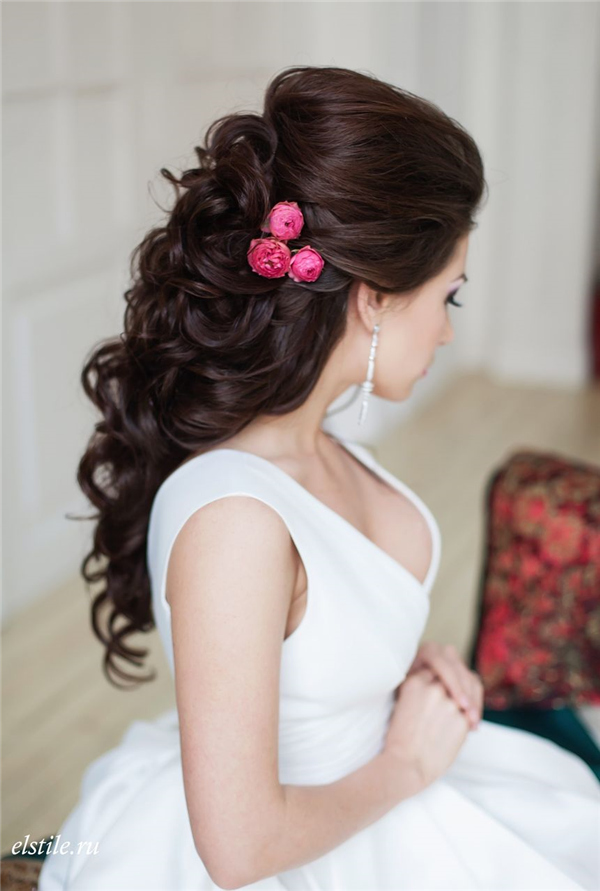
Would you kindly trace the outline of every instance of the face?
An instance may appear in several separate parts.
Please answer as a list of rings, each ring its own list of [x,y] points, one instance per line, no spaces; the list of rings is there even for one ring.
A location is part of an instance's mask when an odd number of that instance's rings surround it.
[[[385,303],[382,309],[377,310],[375,304],[370,304],[374,313],[370,315],[365,302],[368,298],[359,294],[357,299],[359,304],[363,301],[360,312],[368,341],[375,321],[380,323],[373,381],[375,394],[389,400],[400,401],[408,396],[414,384],[424,376],[424,371],[433,363],[437,348],[451,342],[454,336],[450,315],[458,311],[448,301],[448,297],[463,285],[469,236],[467,234],[458,244],[454,256],[444,271],[410,295],[410,301],[404,296],[385,295]],[[460,302],[460,296],[452,297]],[[366,320],[369,327],[364,326]]]

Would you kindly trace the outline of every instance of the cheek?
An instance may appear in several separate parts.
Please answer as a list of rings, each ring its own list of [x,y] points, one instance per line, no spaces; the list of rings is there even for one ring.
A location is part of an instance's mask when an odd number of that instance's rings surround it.
[[[393,400],[402,399],[422,375],[424,369],[433,361],[436,347],[442,337],[445,325],[445,313],[438,314],[431,311],[418,318],[416,316],[407,324],[408,320],[397,326],[390,324],[385,332],[385,336],[380,336],[376,357],[374,379],[377,395]]]
[[[375,362],[374,382],[376,394],[386,399],[397,400],[405,397],[416,380],[420,375],[428,360],[423,358],[424,354],[420,346],[414,342],[399,338],[397,343],[389,340],[378,349]]]
[[[391,331],[389,340],[382,344],[382,366],[386,369],[392,370],[397,374],[410,375],[418,370],[422,370],[422,366],[428,363],[432,350],[431,344],[435,336],[431,331],[431,324],[418,326],[414,326],[408,332],[405,328],[393,337]]]

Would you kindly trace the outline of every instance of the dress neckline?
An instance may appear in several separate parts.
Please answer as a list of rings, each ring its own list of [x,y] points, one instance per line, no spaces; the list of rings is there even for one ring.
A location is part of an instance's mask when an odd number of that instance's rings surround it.
[[[365,467],[371,470],[391,488],[399,492],[409,499],[426,520],[429,529],[431,541],[431,556],[429,566],[423,581],[419,580],[410,570],[393,557],[353,524],[318,498],[292,476],[270,460],[246,450],[218,446],[192,458],[188,459],[173,472],[170,477],[197,461],[210,455],[220,452],[242,455],[261,466],[267,468],[293,488],[303,497],[315,505],[328,516],[345,527],[359,541],[376,554],[393,569],[416,584],[422,592],[427,592],[431,578],[437,567],[439,543],[436,527],[428,508],[416,494],[404,483],[379,465],[376,459],[370,453],[368,462],[361,453],[361,447],[347,441],[326,433],[329,438],[336,442],[346,451],[353,456]]]

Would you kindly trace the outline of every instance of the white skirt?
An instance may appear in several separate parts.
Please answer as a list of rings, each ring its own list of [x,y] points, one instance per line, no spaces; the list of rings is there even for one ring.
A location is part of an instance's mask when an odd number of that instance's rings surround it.
[[[399,803],[384,816],[320,858],[300,867],[245,886],[260,891],[465,891],[476,889],[483,891],[598,891],[600,887],[600,783],[585,761],[548,740],[529,732],[483,720],[469,736],[446,774],[419,793]],[[220,888],[211,879],[195,849],[184,794],[177,715],[173,709],[151,722],[137,721],[130,726],[120,744],[90,764],[83,777],[79,802],[61,828],[55,851],[46,857],[39,879],[38,891],[213,891]],[[78,842],[90,842],[79,851]]]

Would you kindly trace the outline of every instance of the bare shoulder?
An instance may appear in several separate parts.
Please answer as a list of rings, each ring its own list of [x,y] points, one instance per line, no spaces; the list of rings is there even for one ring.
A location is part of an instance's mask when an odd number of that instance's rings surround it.
[[[170,553],[167,580],[167,599],[172,606],[173,596],[181,586],[177,583],[183,577],[195,577],[197,582],[209,582],[219,576],[233,580],[237,574],[245,574],[253,569],[264,568],[265,559],[271,560],[270,577],[285,588],[287,576],[295,577],[297,569],[296,550],[285,521],[276,509],[259,498],[251,495],[233,494],[220,497],[198,508],[186,521],[177,535]]]

